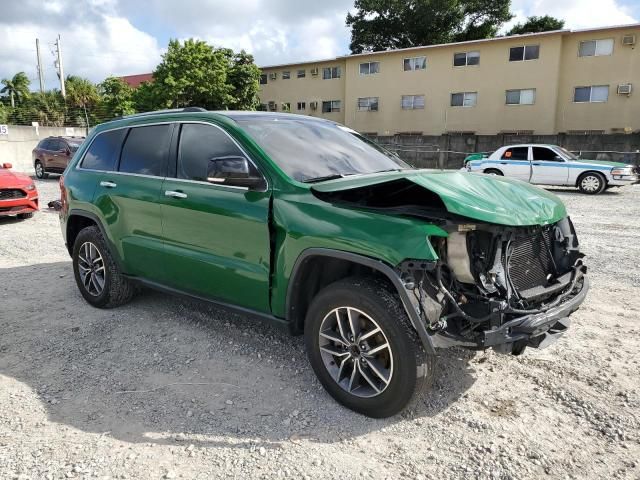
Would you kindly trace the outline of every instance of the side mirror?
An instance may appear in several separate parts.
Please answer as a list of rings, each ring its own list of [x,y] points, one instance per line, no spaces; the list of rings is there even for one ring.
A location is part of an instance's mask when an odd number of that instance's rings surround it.
[[[219,157],[209,160],[207,171],[207,181],[211,183],[225,185],[243,187],[251,189],[260,189],[266,187],[264,179],[260,176],[253,176],[250,170],[249,163],[246,158],[238,156],[229,156],[225,157]]]
[[[556,161],[564,162],[565,160],[564,158],[558,155],[556,155],[554,159]]]
[[[12,164],[8,162],[6,162],[2,164],[2,168],[5,169],[10,169],[12,168]]]

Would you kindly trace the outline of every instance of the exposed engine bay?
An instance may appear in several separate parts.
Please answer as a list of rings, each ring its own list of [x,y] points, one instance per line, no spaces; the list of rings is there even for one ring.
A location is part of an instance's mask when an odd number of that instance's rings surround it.
[[[568,319],[562,316],[556,318],[546,314],[568,302],[584,289],[586,268],[583,264],[574,228],[568,217],[554,225],[516,228],[481,224],[449,224],[449,238],[431,238],[432,243],[440,259],[436,262],[407,261],[400,266],[405,284],[412,291],[421,317],[433,334],[437,334],[436,346],[458,345],[476,348],[492,348],[505,353],[521,353],[526,346],[544,347],[567,329]]]

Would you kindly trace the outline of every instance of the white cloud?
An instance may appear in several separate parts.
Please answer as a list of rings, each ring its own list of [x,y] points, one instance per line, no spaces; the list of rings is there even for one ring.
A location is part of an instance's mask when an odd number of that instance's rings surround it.
[[[524,21],[527,16],[538,15],[548,15],[565,20],[565,27],[574,29],[618,25],[638,22],[629,9],[616,0],[534,0],[512,0],[512,12],[517,16],[516,23]]]

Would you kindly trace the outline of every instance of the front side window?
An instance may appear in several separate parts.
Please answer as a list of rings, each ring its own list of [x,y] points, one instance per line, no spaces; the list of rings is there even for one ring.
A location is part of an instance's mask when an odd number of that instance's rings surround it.
[[[268,75],[266,74],[261,74],[260,77],[260,84],[263,85],[267,84],[268,82]]]
[[[339,67],[326,67],[328,68],[323,68],[323,79],[327,80],[328,79],[336,79],[341,77],[341,68]]]
[[[548,161],[555,161],[562,162],[563,160],[557,153],[550,149],[545,147],[533,147],[532,151],[533,155],[533,160]]]
[[[131,129],[123,147],[120,161],[119,172],[162,177],[166,176],[166,169],[169,149],[171,125],[157,125],[141,127],[136,127]]]
[[[466,66],[479,65],[480,61],[480,52],[476,51],[472,51],[470,52],[463,52],[454,54],[454,66]]]
[[[83,159],[81,167],[87,169],[106,171],[114,171],[122,144],[128,129],[119,129],[98,134],[92,142]]]
[[[403,62],[404,71],[411,71],[426,70],[426,56],[421,56],[419,57],[405,58]]]
[[[519,90],[506,90],[506,105],[532,105],[535,103],[536,93],[536,89],[523,89]]]
[[[357,105],[358,111],[378,111],[379,97],[364,97],[358,99]]]
[[[609,86],[585,86],[583,87],[576,87],[574,91],[574,103],[600,103],[608,101],[609,90]]]
[[[503,154],[502,159],[509,160],[517,160],[524,161],[528,160],[528,147],[514,147],[506,150]]]
[[[239,118],[237,122],[262,148],[267,154],[289,177],[302,182],[334,175],[352,175],[410,168],[407,164],[389,152],[352,130],[329,122],[319,121],[301,117],[293,119]]]
[[[474,107],[477,103],[477,92],[463,92],[459,93],[455,93],[451,94],[451,106],[456,107]]]
[[[325,113],[329,113],[340,112],[341,110],[341,101],[337,100],[332,100],[334,101],[323,101],[322,104],[322,112]]]
[[[369,75],[378,74],[380,71],[380,63],[378,62],[369,62],[365,63],[361,63],[360,66],[360,74],[363,75]]]
[[[510,48],[509,60],[510,62],[519,61],[523,61],[534,60],[539,58],[539,45],[529,45],[525,46],[514,47]]]
[[[217,158],[230,157],[246,157],[243,153],[228,135],[217,127],[201,124],[185,124],[181,126],[180,141],[178,151],[177,178],[182,179],[205,182],[208,180],[209,162]]]
[[[401,104],[403,109],[406,110],[424,109],[425,105],[425,95],[403,95]]]
[[[613,39],[603,39],[599,40],[593,40],[580,42],[579,47],[579,57],[598,56],[605,56],[612,55],[613,51],[614,41]]]

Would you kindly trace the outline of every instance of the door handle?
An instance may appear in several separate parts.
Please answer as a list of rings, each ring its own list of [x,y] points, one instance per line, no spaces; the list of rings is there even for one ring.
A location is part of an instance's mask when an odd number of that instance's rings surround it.
[[[165,196],[168,197],[179,199],[184,199],[188,198],[188,195],[182,192],[176,191],[165,191]]]
[[[540,166],[540,163],[534,163],[531,165],[536,166]]]
[[[101,181],[100,184],[101,187],[110,188],[116,188],[117,186],[117,184],[109,181]]]
[[[507,165],[507,162],[500,162],[501,165]]]

